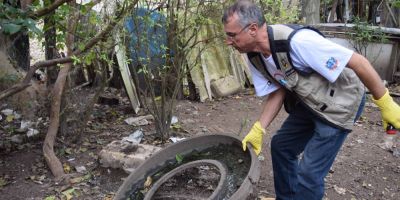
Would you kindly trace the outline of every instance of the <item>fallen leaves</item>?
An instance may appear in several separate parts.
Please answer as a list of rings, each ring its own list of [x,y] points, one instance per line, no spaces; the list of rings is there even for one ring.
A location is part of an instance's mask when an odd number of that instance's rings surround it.
[[[91,179],[92,175],[90,174],[85,174],[87,175],[77,177],[70,179],[70,183],[73,184],[77,184],[83,182],[89,181]]]
[[[149,186],[151,186],[153,181],[151,177],[149,175],[146,179],[145,183],[144,184],[144,188],[147,189],[151,187]]]
[[[63,166],[64,172],[68,174],[69,173],[70,173],[72,169],[70,165],[66,163],[64,163]]]
[[[47,177],[44,175],[39,176],[31,175],[33,176],[29,176],[29,179],[33,181],[35,183],[42,185],[44,181]]]
[[[9,185],[9,181],[4,177],[0,177],[0,189],[7,185],[8,183]]]
[[[77,191],[76,193],[75,188],[72,188],[68,189],[62,192],[62,193],[66,199],[67,200],[71,200],[74,196],[78,196]]]
[[[45,197],[44,200],[56,200],[56,196],[55,195],[52,195]]]

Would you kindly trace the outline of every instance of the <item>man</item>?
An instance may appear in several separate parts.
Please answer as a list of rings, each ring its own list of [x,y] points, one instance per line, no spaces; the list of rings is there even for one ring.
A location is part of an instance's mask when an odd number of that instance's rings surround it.
[[[249,66],[252,72],[253,81],[257,96],[263,96],[268,95],[263,106],[263,111],[260,117],[243,140],[243,149],[246,150],[246,144],[250,143],[258,155],[261,151],[263,134],[285,102],[285,109],[291,113],[271,140],[271,152],[273,167],[276,199],[322,199],[324,194],[324,178],[328,172],[341,146],[353,125],[360,115],[364,106],[365,97],[364,84],[370,91],[374,101],[381,110],[384,128],[390,123],[400,129],[400,107],[393,101],[379,76],[365,57],[359,54],[334,43],[326,39],[316,31],[307,28],[297,29],[292,29],[282,25],[267,26],[261,11],[257,6],[249,1],[242,1],[237,2],[225,10],[222,20],[226,34],[226,43],[242,53],[247,53],[250,62]],[[282,33],[289,35],[282,41],[289,41],[289,53],[286,59],[284,54],[278,56],[277,48],[282,46],[269,37],[280,37]],[[260,59],[264,67],[260,67],[260,63],[256,63],[253,58]],[[283,69],[276,66],[284,66]]]

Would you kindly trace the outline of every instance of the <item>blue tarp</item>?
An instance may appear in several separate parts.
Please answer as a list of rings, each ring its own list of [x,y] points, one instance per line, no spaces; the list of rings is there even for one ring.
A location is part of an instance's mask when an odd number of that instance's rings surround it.
[[[151,11],[147,9],[143,8],[137,8],[132,14],[125,22],[125,26],[130,36],[130,42],[129,46],[130,54],[133,64],[133,66],[137,66],[139,64],[144,64],[149,65],[152,69],[157,66],[162,66],[165,62],[163,55],[165,55],[166,51],[163,47],[167,46],[167,33],[165,25],[166,21],[165,17],[160,13],[156,11]]]

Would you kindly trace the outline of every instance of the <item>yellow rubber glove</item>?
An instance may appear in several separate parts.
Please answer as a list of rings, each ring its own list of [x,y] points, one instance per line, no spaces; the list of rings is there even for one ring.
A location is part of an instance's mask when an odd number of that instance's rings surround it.
[[[389,93],[388,89],[387,88],[385,93],[381,98],[377,100],[373,98],[372,98],[374,103],[380,108],[381,112],[384,129],[386,130],[388,123],[392,124],[396,129],[400,129],[400,106],[395,102],[393,100]]]
[[[263,138],[263,134],[265,133],[265,129],[263,128],[262,127],[259,121],[255,122],[249,133],[248,133],[242,141],[242,146],[244,151],[246,151],[247,143],[248,142],[252,145],[255,152],[258,156],[260,153],[262,148]]]

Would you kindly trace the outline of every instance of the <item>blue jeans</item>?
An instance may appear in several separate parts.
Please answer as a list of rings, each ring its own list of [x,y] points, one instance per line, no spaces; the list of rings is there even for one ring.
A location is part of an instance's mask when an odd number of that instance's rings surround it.
[[[335,158],[345,139],[350,131],[334,127],[320,119],[309,111],[303,105],[298,104],[294,112],[290,114],[276,134],[272,137],[271,144],[271,152],[274,176],[275,191],[277,200],[307,200],[322,199],[324,194],[324,179],[333,163]],[[355,121],[358,119],[362,112],[366,98],[362,100]],[[299,157],[303,151],[303,157]]]

